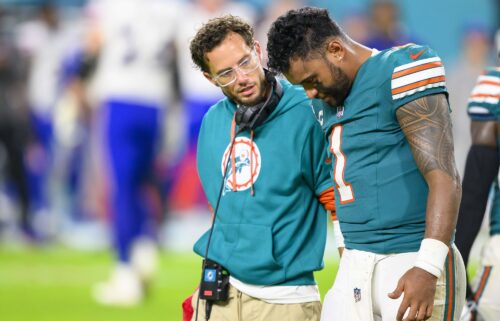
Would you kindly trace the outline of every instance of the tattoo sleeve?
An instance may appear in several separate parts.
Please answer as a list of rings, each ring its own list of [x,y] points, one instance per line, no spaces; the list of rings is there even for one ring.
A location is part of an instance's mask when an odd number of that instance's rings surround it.
[[[399,108],[396,113],[397,118],[404,133],[410,144],[417,165],[424,176],[431,171],[437,169],[442,171],[449,175],[453,180],[459,182],[459,176],[456,167],[454,157],[454,150],[451,123],[446,97],[442,94],[436,94],[423,97],[415,100]]]

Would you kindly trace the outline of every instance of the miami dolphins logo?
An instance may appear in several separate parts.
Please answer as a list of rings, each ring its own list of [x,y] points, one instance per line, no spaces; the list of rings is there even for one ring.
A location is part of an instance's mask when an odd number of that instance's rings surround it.
[[[261,167],[261,157],[260,152],[256,144],[247,137],[239,137],[235,139],[234,150],[228,165],[227,173],[224,185],[224,193],[234,191],[242,191],[251,187],[253,181],[254,185],[259,175]],[[228,145],[224,153],[221,165],[221,171],[224,175],[224,168],[228,160],[230,146]]]

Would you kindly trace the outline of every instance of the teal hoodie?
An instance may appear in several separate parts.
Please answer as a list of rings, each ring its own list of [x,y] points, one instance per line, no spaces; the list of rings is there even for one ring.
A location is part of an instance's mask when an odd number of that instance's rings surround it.
[[[326,239],[326,226],[327,216],[325,210],[318,200],[318,195],[332,186],[326,156],[326,142],[319,124],[311,111],[310,102],[302,88],[292,85],[284,80],[280,80],[283,87],[283,96],[278,105],[265,122],[251,133],[246,131],[237,136],[222,194],[210,246],[208,257],[221,264],[236,278],[246,283],[257,285],[314,285],[313,271],[323,268],[323,257]],[[225,166],[232,134],[233,117],[237,106],[226,98],[213,105],[204,117],[198,141],[197,164],[200,179],[210,205],[215,208]],[[209,230],[195,243],[194,250],[202,257],[205,253]]]

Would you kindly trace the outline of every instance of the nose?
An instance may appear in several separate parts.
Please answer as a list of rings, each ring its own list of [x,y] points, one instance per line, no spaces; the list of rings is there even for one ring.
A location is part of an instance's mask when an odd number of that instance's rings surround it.
[[[234,69],[237,81],[238,82],[245,82],[248,78],[249,77],[248,74],[243,73],[239,68],[236,68]]]
[[[306,95],[311,99],[315,99],[318,94],[318,90],[315,88],[307,88],[309,89],[305,89]]]

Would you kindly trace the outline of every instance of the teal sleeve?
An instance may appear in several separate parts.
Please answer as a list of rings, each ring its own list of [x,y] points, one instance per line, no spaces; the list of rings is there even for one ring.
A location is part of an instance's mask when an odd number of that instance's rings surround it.
[[[491,106],[486,104],[482,104],[482,105],[477,104],[475,105],[469,105],[467,109],[467,112],[472,121],[494,121],[498,120],[497,116],[492,112],[491,107]]]
[[[390,80],[385,83],[391,98],[394,112],[400,107],[416,99],[429,95],[444,93],[448,98],[448,94],[445,84],[445,70],[441,60],[434,50],[427,46],[414,45],[410,45],[395,51],[392,55],[391,59],[392,63],[389,65],[392,67]]]
[[[310,128],[304,143],[301,156],[301,167],[302,173],[309,186],[315,191],[316,195],[319,195],[328,188],[333,187],[333,182],[330,176],[329,168],[332,165],[327,162],[327,143],[320,126],[318,123],[314,123]]]
[[[500,119],[500,68],[488,67],[478,78],[476,84],[471,93],[468,101],[467,112],[470,118],[475,121],[494,121]]]
[[[212,169],[208,168],[207,164],[209,163],[207,158],[212,157],[212,153],[207,150],[207,145],[206,143],[208,133],[206,127],[206,115],[202,121],[198,137],[196,158],[197,168],[198,175],[204,191],[209,203],[213,208],[214,204],[209,200],[213,200],[213,193],[209,193],[212,189],[209,183],[210,181],[209,177],[213,171]]]

